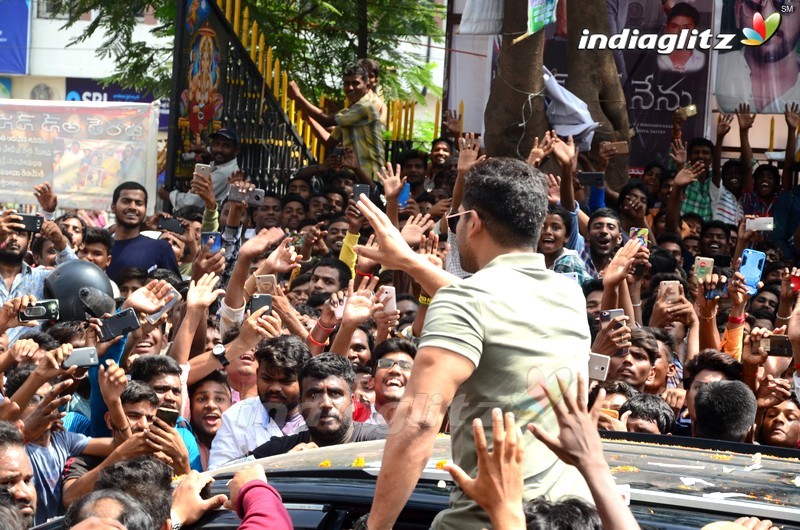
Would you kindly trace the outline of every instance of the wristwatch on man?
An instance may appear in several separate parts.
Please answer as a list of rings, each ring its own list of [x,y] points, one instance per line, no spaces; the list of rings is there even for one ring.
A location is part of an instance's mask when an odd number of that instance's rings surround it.
[[[216,344],[212,349],[212,354],[220,363],[224,369],[229,363],[225,355],[226,351],[224,344]]]

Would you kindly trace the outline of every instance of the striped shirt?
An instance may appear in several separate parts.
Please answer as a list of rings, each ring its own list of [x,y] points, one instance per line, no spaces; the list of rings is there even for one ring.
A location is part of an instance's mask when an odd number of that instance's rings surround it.
[[[721,183],[719,187],[715,186],[712,182],[709,188],[712,204],[712,219],[722,221],[728,224],[738,225],[744,214],[742,206],[735,196]]]
[[[356,103],[338,112],[334,118],[337,124],[330,135],[336,139],[342,141],[345,148],[352,148],[359,165],[367,175],[374,180],[378,180],[377,172],[384,164],[384,152],[383,125],[380,119],[380,112],[375,103],[374,96],[368,93]]]

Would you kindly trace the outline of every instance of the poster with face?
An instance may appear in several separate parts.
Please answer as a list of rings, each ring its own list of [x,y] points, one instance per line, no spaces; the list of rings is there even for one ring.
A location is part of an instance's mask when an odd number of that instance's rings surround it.
[[[783,113],[786,105],[800,101],[800,12],[800,3],[796,0],[717,0],[721,12],[719,33],[736,34],[731,51],[717,52],[716,95],[719,108],[723,112],[732,114],[741,103],[749,104],[751,111],[761,114]]]

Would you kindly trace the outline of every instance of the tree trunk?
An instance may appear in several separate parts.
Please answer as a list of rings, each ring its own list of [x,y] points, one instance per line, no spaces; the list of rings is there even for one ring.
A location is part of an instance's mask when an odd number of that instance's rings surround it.
[[[357,0],[356,4],[357,32],[357,51],[359,59],[368,58],[368,37],[369,33],[368,24],[368,8],[367,4],[368,0]]]
[[[488,156],[502,156],[526,159],[536,136],[542,137],[548,127],[546,119],[543,97],[531,95],[540,93],[543,89],[542,68],[544,44],[544,31],[540,31],[516,44],[511,41],[527,30],[527,2],[519,0],[505,0],[504,7],[503,35],[497,73],[493,80],[484,116],[485,130],[484,145]]]
[[[568,78],[566,87],[578,97],[588,104],[593,119],[602,125],[594,133],[592,150],[588,156],[593,163],[599,162],[598,147],[601,141],[629,141],[629,126],[626,101],[612,52],[608,50],[578,50],[578,44],[583,30],[587,29],[593,34],[609,34],[610,26],[606,13],[605,0],[567,0],[568,48]],[[628,181],[628,155],[620,155],[611,160],[608,182],[613,189],[618,190]]]

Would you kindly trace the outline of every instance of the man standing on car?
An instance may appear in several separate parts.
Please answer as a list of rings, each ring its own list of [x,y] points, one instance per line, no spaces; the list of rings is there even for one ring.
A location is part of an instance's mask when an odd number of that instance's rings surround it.
[[[556,375],[569,382],[579,373],[587,373],[590,343],[582,293],[576,282],[546,269],[543,256],[535,253],[547,209],[547,186],[544,174],[520,160],[494,158],[475,164],[465,176],[463,200],[458,212],[448,219],[457,241],[462,269],[475,275],[460,281],[431,265],[424,256],[415,255],[384,215],[362,195],[359,206],[375,229],[379,250],[356,246],[356,253],[376,259],[386,268],[403,270],[418,281],[425,292],[435,295],[429,308],[408,386],[393,417],[367,527],[371,530],[390,530],[398,518],[432,452],[437,433],[448,408],[451,427],[453,461],[474,478],[477,470],[472,424],[479,417],[488,427],[492,406],[514,414],[519,429],[532,421],[549,432],[557,432],[557,419],[542,389],[544,384],[556,391]],[[575,468],[568,466],[531,436],[525,435],[525,498],[576,495],[591,499],[586,484]],[[489,516],[458,487],[451,493],[450,508],[438,514],[432,526],[437,529],[477,529],[490,527]],[[492,447],[491,428],[486,433]]]

